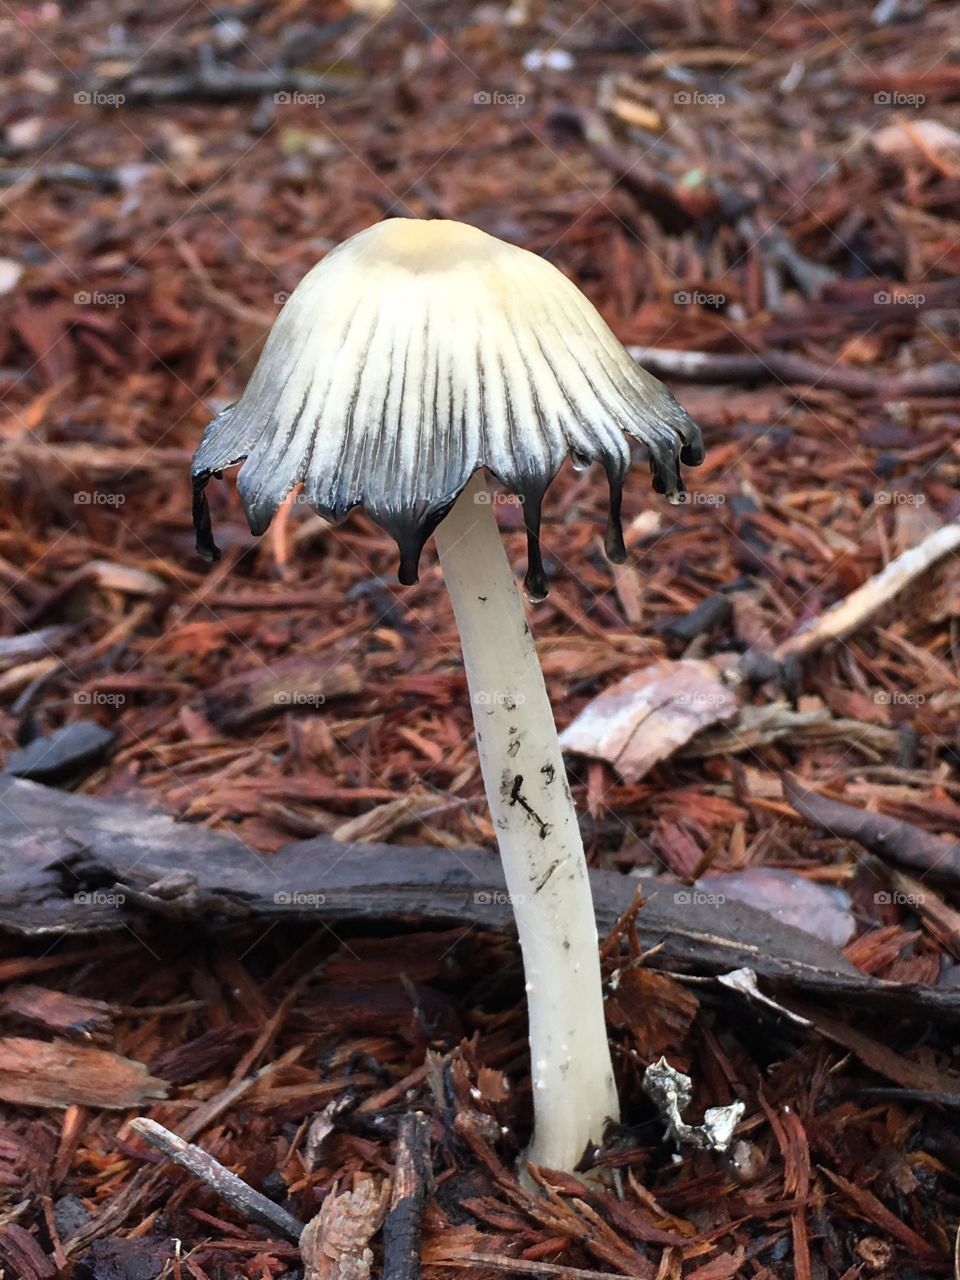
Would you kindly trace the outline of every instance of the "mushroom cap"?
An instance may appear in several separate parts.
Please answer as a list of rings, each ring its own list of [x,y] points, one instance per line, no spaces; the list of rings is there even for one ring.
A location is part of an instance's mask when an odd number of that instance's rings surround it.
[[[399,543],[401,582],[415,582],[421,547],[479,467],[485,467],[523,501],[529,548],[527,589],[541,598],[548,590],[539,550],[540,509],[544,492],[570,453],[577,462],[599,461],[607,471],[611,500],[605,548],[614,561],[625,557],[619,514],[622,487],[630,462],[630,437],[647,447],[655,490],[678,502],[683,492],[679,463],[696,465],[704,458],[700,431],[667,388],[633,361],[582,292],[545,259],[457,221],[397,219],[377,223],[340,244],[302,279],[272,328],[252,378],[240,399],[209,423],[193,461],[194,514],[199,554],[217,559],[204,490],[208,477],[242,461],[237,487],[252,533],[263,534],[284,498],[300,482],[309,506],[336,523],[359,505]]]

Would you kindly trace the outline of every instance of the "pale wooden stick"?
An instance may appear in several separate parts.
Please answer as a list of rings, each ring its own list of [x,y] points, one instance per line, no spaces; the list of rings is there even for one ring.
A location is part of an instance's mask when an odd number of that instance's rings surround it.
[[[249,1185],[201,1148],[186,1141],[156,1122],[145,1118],[131,1120],[133,1130],[170,1159],[212,1188],[224,1201],[248,1219],[275,1230],[294,1243],[298,1243],[303,1229],[303,1223]]]
[[[917,578],[930,569],[934,563],[960,546],[960,523],[950,523],[937,530],[890,562],[883,570],[779,645],[773,655],[779,662],[790,656],[803,657],[831,642],[844,639],[858,629],[882,607],[890,602]]]
[[[431,1259],[430,1265],[438,1267],[480,1267],[520,1274],[537,1276],[552,1275],[564,1280],[632,1280],[628,1275],[571,1267],[539,1261],[530,1261],[497,1254],[463,1254],[454,1259]]]

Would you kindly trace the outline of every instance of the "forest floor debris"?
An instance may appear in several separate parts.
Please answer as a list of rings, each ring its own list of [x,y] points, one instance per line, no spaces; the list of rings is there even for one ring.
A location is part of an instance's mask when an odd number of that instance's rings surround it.
[[[413,1114],[425,1116],[422,1274],[672,1277],[949,1276],[959,1215],[955,1022],[960,976],[957,888],[930,868],[960,837],[957,303],[960,292],[960,86],[950,5],[706,7],[350,3],[210,6],[167,0],[156,6],[25,6],[0,14],[4,103],[0,116],[0,750],[4,762],[99,725],[103,748],[66,759],[60,800],[4,777],[0,1032],[26,1095],[4,1104],[0,1140],[0,1265],[26,1280],[63,1276],[290,1277],[303,1267],[298,1244],[254,1224],[133,1139],[125,1118],[140,1114],[195,1144],[300,1221],[357,1209],[350,1264],[376,1272]],[[492,846],[452,619],[429,551],[418,586],[399,589],[390,539],[360,515],[334,531],[294,496],[267,539],[252,541],[228,484],[213,496],[225,559],[211,572],[194,557],[186,467],[203,425],[243,388],[272,319],[303,273],[333,245],[383,215],[458,217],[551,258],[701,422],[710,452],[677,508],[649,496],[641,465],[626,493],[628,564],[613,569],[602,555],[602,486],[594,475],[563,471],[545,505],[554,590],[530,615],[561,728],[615,685],[656,664],[711,664],[739,707],[630,776],[603,758],[569,758],[592,866],[650,897],[610,896],[603,916],[609,1019],[626,1120],[604,1148],[605,1186],[544,1174],[535,1197],[514,1176],[530,1109],[521,972],[476,846]],[[694,1080],[694,1110],[747,1102],[729,1156],[688,1151],[676,1162],[640,1081],[661,1054]],[[781,921],[775,881],[746,881],[767,914],[724,895],[723,877],[773,871],[839,895],[850,936],[824,941]],[[323,895],[295,848],[335,838],[395,844],[354,868],[333,905],[275,902],[276,892]],[[506,502],[496,508],[510,554],[522,557],[522,513]],[[125,1115],[99,1105],[110,1082],[124,1086]],[[129,855],[139,840],[158,861],[152,877]],[[113,806],[117,822],[105,825],[87,804]],[[376,857],[393,878],[378,898]]]

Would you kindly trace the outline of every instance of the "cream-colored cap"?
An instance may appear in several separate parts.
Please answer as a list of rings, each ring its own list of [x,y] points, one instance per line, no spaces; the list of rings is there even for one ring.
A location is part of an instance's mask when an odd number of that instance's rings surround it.
[[[619,518],[620,494],[630,460],[630,437],[647,446],[655,489],[676,501],[683,492],[679,463],[695,465],[704,457],[699,429],[665,387],[633,361],[583,294],[548,261],[465,224],[441,220],[392,219],[366,229],[340,245],[306,275],[279,316],[242,398],[209,424],[193,462],[198,549],[210,559],[216,556],[203,489],[209,477],[242,460],[237,486],[253,533],[264,532],[285,496],[301,481],[309,505],[336,522],[359,504],[396,539],[401,553],[400,581],[415,581],[421,547],[477,469],[484,466],[523,500],[530,550],[528,586],[540,595],[547,589],[539,552],[540,509],[544,492],[569,454],[579,462],[599,461],[607,471],[612,496],[606,548],[613,559],[624,558]]]

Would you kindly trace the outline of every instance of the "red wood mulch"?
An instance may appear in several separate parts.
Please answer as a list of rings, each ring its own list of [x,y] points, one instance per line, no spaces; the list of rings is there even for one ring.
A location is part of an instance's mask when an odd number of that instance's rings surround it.
[[[0,223],[0,563],[4,637],[55,628],[0,669],[0,749],[84,717],[117,731],[116,750],[81,786],[233,831],[267,855],[289,840],[322,832],[424,844],[491,845],[454,626],[431,548],[416,588],[395,585],[395,547],[361,515],[335,531],[295,502],[260,543],[250,539],[230,482],[211,487],[223,563],[209,570],[194,555],[186,467],[203,425],[242,388],[282,299],[331,244],[390,212],[460,218],[549,256],[584,288],[625,343],[761,358],[762,374],[733,385],[676,386],[711,446],[685,506],[665,507],[638,468],[627,497],[629,565],[614,572],[601,555],[603,488],[595,474],[563,474],[548,497],[545,537],[555,587],[531,613],[561,727],[604,687],[656,658],[768,650],[958,513],[958,401],[937,388],[957,353],[960,259],[960,67],[951,48],[952,6],[687,6],[190,4],[17,6],[0,13]],[[37,1080],[10,1086],[0,1138],[0,1272],[20,1277],[280,1277],[299,1273],[299,1251],[158,1159],[125,1122],[145,1113],[195,1141],[305,1221],[326,1205],[373,1221],[404,1113],[428,1113],[435,1186],[424,1213],[424,1274],[681,1277],[915,1277],[950,1274],[958,1215],[957,1066],[951,1027],[926,1020],[859,1021],[855,1049],[830,1036],[856,1009],[805,1010],[819,1034],[730,994],[637,969],[618,1004],[615,1033],[627,1124],[607,1159],[616,1176],[604,1191],[561,1178],[533,1198],[512,1177],[529,1109],[521,977],[511,944],[471,929],[421,933],[247,926],[209,932],[174,925],[97,942],[1,942],[2,1035],[113,1051],[167,1082],[169,1097],[110,1112],[76,1101],[82,1063],[51,1067],[67,1109],[27,1104]],[[900,982],[956,983],[960,921],[951,889],[893,883],[860,846],[803,825],[780,791],[784,767],[823,790],[955,840],[960,835],[956,560],[952,555],[893,607],[795,671],[800,710],[821,710],[843,727],[663,765],[629,786],[602,763],[571,762],[594,865],[663,867],[683,877],[775,867],[843,892],[857,932],[846,953],[865,973]],[[661,1052],[696,1080],[695,1109],[745,1099],[735,1161],[689,1151],[676,1161],[638,1081]],[[722,590],[734,605],[711,630],[684,640],[667,627]],[[276,679],[301,688],[321,663],[325,681],[310,704],[276,705]],[[523,535],[503,505],[504,539],[520,563]],[[776,376],[789,353],[809,361],[810,376]]]

